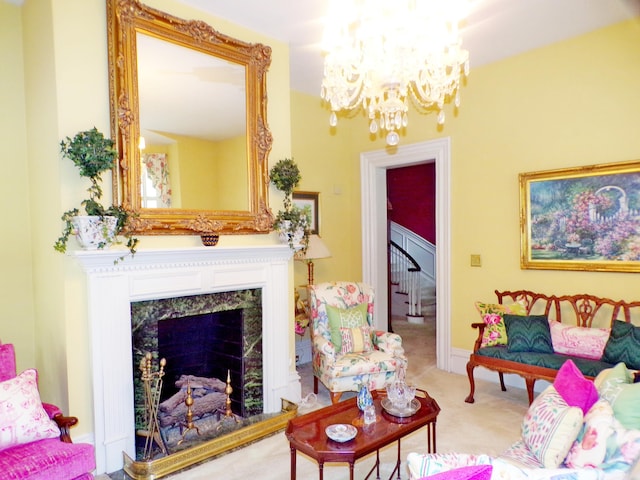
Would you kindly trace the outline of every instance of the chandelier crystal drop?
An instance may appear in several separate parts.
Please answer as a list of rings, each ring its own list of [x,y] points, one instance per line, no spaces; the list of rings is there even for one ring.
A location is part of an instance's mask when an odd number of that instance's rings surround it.
[[[460,105],[459,86],[461,74],[468,75],[469,67],[468,52],[462,48],[458,27],[469,7],[469,0],[332,0],[323,38],[325,57],[321,96],[331,107],[330,126],[337,126],[337,112],[361,107],[368,113],[370,134],[375,134],[380,130],[387,131],[387,144],[396,146],[399,141],[399,130],[408,125],[409,96],[422,109],[438,109],[438,125],[445,122],[444,104],[453,97],[456,108]]]

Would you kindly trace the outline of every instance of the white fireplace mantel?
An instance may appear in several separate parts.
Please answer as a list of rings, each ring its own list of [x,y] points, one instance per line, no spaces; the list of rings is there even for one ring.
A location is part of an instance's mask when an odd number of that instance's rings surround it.
[[[282,397],[297,403],[301,395],[300,377],[296,373],[289,346],[292,329],[289,323],[289,263],[292,257],[292,250],[287,245],[268,245],[263,246],[178,248],[138,251],[133,258],[127,256],[120,262],[113,264],[123,254],[123,250],[77,251],[73,255],[87,274],[87,295],[88,315],[92,352],[92,366],[96,459],[98,473],[112,472],[123,468],[123,452],[135,458],[133,379],[130,302],[258,288],[262,289],[263,339],[263,388],[265,413],[280,412]]]

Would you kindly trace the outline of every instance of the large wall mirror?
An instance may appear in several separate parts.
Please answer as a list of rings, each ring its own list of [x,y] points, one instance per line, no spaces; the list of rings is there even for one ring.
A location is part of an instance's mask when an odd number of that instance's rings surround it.
[[[119,164],[114,175],[114,200],[138,214],[132,225],[137,234],[194,234],[207,233],[230,234],[265,233],[271,230],[273,218],[268,206],[268,155],[272,141],[266,119],[266,73],[270,63],[271,49],[266,45],[246,43],[223,34],[201,21],[179,19],[133,0],[107,0],[107,13],[112,137],[117,141]]]

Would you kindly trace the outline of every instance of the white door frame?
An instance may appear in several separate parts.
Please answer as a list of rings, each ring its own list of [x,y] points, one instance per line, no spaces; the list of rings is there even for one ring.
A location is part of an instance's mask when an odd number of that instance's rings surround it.
[[[399,147],[392,153],[385,149],[361,154],[362,247],[363,281],[373,286],[376,292],[387,292],[387,202],[386,169],[435,162],[436,168],[436,296],[436,348],[437,368],[450,372],[450,308],[450,214],[451,193],[450,182],[450,137],[438,139]],[[387,316],[388,301],[386,293],[376,296],[374,317],[376,321],[376,328],[384,330],[388,329]]]

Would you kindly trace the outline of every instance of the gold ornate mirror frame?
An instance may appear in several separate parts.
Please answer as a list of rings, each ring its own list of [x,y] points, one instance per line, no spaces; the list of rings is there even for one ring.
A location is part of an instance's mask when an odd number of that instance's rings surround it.
[[[111,131],[119,153],[119,162],[113,176],[114,201],[137,214],[130,226],[136,234],[173,234],[182,235],[208,233],[231,234],[267,233],[271,230],[273,217],[268,206],[268,155],[273,141],[266,120],[266,75],[271,59],[271,47],[257,43],[246,43],[220,33],[203,21],[180,19],[132,0],[107,0],[107,16]],[[139,144],[141,138],[139,77],[138,73],[137,38],[139,34],[203,53],[244,68],[246,100],[246,158],[238,158],[237,162],[247,164],[247,210],[217,210],[170,208],[143,208],[141,188],[141,156]]]

